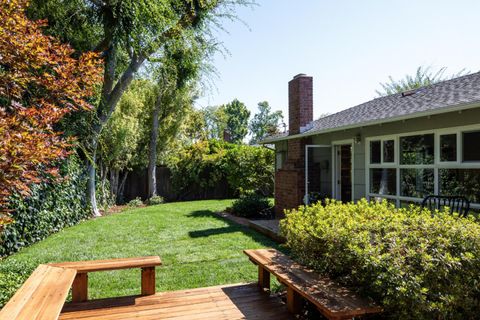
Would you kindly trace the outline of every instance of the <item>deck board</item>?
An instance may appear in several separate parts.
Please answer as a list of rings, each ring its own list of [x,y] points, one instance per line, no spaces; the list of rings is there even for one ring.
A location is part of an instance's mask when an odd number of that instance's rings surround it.
[[[65,320],[80,319],[84,320],[95,319],[116,320],[139,319],[145,320],[162,319],[173,319],[177,320],[186,319],[259,319],[263,320],[274,319],[295,319],[288,312],[285,305],[276,297],[272,297],[265,293],[260,292],[256,284],[241,284],[235,285],[220,286],[158,293],[150,296],[136,296],[96,300],[78,303],[67,303],[58,319]]]

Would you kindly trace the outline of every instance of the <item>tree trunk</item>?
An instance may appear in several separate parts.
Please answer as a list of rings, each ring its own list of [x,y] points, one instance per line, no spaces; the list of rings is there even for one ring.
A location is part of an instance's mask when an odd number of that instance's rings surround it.
[[[87,185],[87,199],[91,207],[93,217],[97,217],[101,216],[101,215],[98,209],[96,199],[96,191],[95,178],[96,172],[95,163],[96,155],[92,155],[92,158],[88,164],[87,169],[88,180]]]
[[[87,198],[91,206],[93,216],[99,216],[100,214],[97,207],[95,187],[96,179],[96,171],[95,164],[99,135],[114,111],[121,97],[132,81],[134,75],[142,65],[145,60],[158,50],[161,44],[167,39],[173,38],[176,33],[191,24],[195,16],[195,12],[190,10],[181,17],[177,24],[167,29],[160,35],[144,50],[139,54],[133,54],[127,68],[114,85],[115,72],[117,61],[115,53],[115,44],[113,40],[113,32],[115,24],[113,24],[113,16],[106,11],[104,13],[108,15],[103,17],[107,22],[104,27],[106,37],[97,48],[97,50],[105,50],[105,62],[104,81],[102,91],[102,100],[97,110],[97,114],[99,121],[98,128],[94,125],[91,149],[91,162],[87,167],[88,178],[87,189]]]
[[[100,170],[101,188],[102,193],[101,198],[101,205],[103,205],[106,212],[106,206],[107,208],[110,202],[109,193],[108,191],[107,193],[107,186],[108,178],[107,180],[108,173],[108,169],[106,165],[102,162],[100,160],[99,165]]]
[[[125,171],[125,173],[123,177],[121,182],[120,183],[118,188],[117,199],[121,199],[119,200],[124,201],[124,189],[126,181],[128,175],[128,171]]]
[[[150,135],[149,150],[148,178],[148,188],[149,198],[157,195],[156,170],[157,147],[159,124],[159,115],[161,103],[161,94],[159,93],[154,106],[152,114],[152,123]]]
[[[111,169],[110,172],[110,196],[114,201],[115,204],[117,204],[118,194],[119,170],[117,169]]]
[[[132,81],[134,75],[142,64],[145,59],[132,59],[127,69],[122,75],[115,85],[113,87],[113,81],[112,70],[115,71],[115,63],[108,59],[115,59],[114,50],[109,51],[111,52],[107,52],[106,63],[106,68],[104,78],[104,87],[102,91],[102,101],[97,112],[98,120],[98,124],[94,125],[92,131],[93,135],[90,148],[91,148],[91,162],[87,168],[88,175],[87,192],[87,198],[91,207],[93,217],[101,216],[97,206],[95,184],[96,186],[96,169],[95,164],[99,138],[103,128],[108,121],[115,110],[118,103],[121,97]]]
[[[96,194],[96,173],[97,149],[101,127],[101,124],[97,124],[92,127],[93,135],[91,140],[90,151],[90,155],[86,154],[88,163],[87,168],[87,175],[88,179],[87,184],[87,201],[89,202],[93,216],[96,217],[102,216],[101,215],[97,205]]]

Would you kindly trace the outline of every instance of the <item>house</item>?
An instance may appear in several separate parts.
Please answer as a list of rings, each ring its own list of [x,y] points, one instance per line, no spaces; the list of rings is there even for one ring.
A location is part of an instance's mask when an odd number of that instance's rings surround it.
[[[390,200],[399,206],[420,202],[427,194],[458,195],[466,196],[472,203],[472,208],[480,209],[480,73],[475,73],[414,90],[379,98],[313,121],[313,78],[302,74],[295,76],[289,83],[289,132],[266,137],[262,143],[275,145],[276,158],[275,171],[275,203],[277,216],[281,216],[284,209],[294,208],[308,200],[306,195],[315,192],[327,197],[345,201],[355,201],[365,197],[369,199],[377,198]]]

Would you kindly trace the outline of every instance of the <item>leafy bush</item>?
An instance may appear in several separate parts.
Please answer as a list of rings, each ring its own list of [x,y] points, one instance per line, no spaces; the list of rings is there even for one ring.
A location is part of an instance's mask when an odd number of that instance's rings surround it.
[[[281,229],[294,256],[301,262],[345,284],[359,289],[364,294],[369,295],[382,304],[390,317],[400,319],[477,319],[480,309],[480,225],[472,218],[459,218],[451,215],[446,211],[433,215],[428,211],[412,206],[407,209],[397,209],[386,201],[381,203],[373,202],[369,203],[364,199],[355,204],[351,203],[345,204],[328,200],[325,207],[320,204],[289,211],[281,222]]]
[[[60,174],[60,178],[49,182],[45,181],[31,186],[31,194],[27,198],[23,197],[18,194],[11,196],[9,200],[9,208],[12,210],[11,215],[14,222],[6,226],[0,235],[0,256],[6,256],[18,250],[22,247],[27,246],[43,239],[49,235],[58,231],[66,227],[74,225],[80,221],[89,217],[89,210],[86,204],[85,194],[86,182],[86,178],[83,174],[79,161],[74,157],[62,162],[59,167]]]
[[[179,191],[187,189],[193,185],[206,189],[214,187],[223,180],[226,180],[230,189],[237,195],[243,194],[246,190],[258,190],[266,196],[273,194],[274,172],[274,152],[267,148],[256,146],[240,145],[214,140],[201,141],[186,147],[168,160],[168,165],[172,172],[172,178],[175,188]]]
[[[143,204],[142,200],[138,197],[134,199],[133,199],[127,203],[128,208],[129,207],[132,207],[133,208],[142,206]]]
[[[154,205],[163,204],[165,202],[163,197],[159,196],[154,196],[147,200],[148,205]]]
[[[249,192],[242,196],[238,199],[233,202],[232,207],[233,214],[239,216],[248,218],[261,217],[261,212],[267,210],[272,206],[269,199],[258,194],[253,192]]]
[[[25,262],[12,261],[8,261],[8,263],[4,263],[0,264],[0,308],[4,306],[10,299],[30,275],[33,271],[32,265]]]

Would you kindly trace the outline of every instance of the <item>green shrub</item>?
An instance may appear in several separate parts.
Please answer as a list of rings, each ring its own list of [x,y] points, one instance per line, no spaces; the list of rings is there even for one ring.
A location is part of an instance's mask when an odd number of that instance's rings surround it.
[[[242,217],[250,218],[261,217],[262,211],[268,210],[272,206],[269,199],[263,196],[253,192],[249,192],[233,202],[232,207],[233,214]]]
[[[172,172],[172,179],[175,188],[179,193],[193,186],[205,189],[213,188],[222,181],[227,181],[229,189],[238,196],[248,190],[259,190],[263,195],[268,196],[273,194],[274,176],[274,152],[264,147],[234,144],[221,141],[210,140],[208,141],[200,141],[184,148],[167,160],[168,166]]]
[[[159,196],[154,196],[150,198],[149,198],[147,202],[149,206],[150,205],[156,205],[163,204],[165,202],[163,197]]]
[[[57,232],[66,227],[74,225],[80,221],[89,217],[90,212],[86,204],[85,192],[86,186],[86,178],[80,165],[79,161],[74,156],[59,165],[60,177],[54,181],[38,183],[31,187],[31,195],[25,198],[19,195],[13,195],[9,200],[9,207],[12,211],[11,214],[14,222],[6,226],[0,235],[0,257],[8,255],[24,247],[39,241],[51,234]]]
[[[370,296],[383,305],[389,317],[400,319],[476,319],[480,311],[480,225],[472,218],[461,218],[451,215],[447,212],[439,212],[432,216],[431,212],[412,206],[406,209],[397,209],[386,201],[381,203],[373,202],[369,203],[364,199],[355,204],[344,204],[328,200],[325,207],[319,204],[287,212],[285,219],[281,221],[281,231],[288,240],[287,245],[296,259],[323,274],[327,274],[342,283],[359,289],[362,293]]]
[[[21,262],[15,261],[13,262],[9,261],[8,263],[4,263],[0,264],[0,307],[4,306],[30,275],[33,270],[31,265],[25,262]]]
[[[134,208],[139,207],[143,205],[143,203],[141,199],[142,198],[137,197],[137,198],[130,200],[127,204],[128,207]]]

